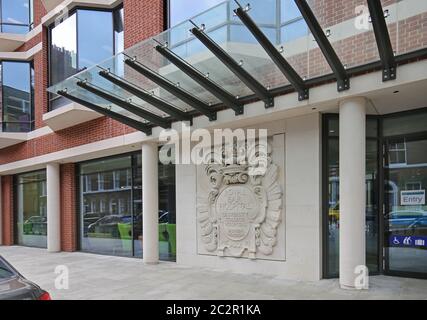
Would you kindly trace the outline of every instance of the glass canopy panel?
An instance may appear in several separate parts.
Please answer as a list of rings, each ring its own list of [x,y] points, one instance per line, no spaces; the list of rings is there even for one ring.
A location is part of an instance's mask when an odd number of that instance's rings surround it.
[[[295,70],[303,79],[309,77],[309,57],[308,50],[311,39],[309,36],[309,30],[307,25],[294,1],[295,0],[280,0],[279,4],[280,8],[280,35],[279,50],[284,52],[282,54]]]
[[[349,68],[366,64],[380,60],[379,53],[371,20],[368,6],[366,0],[339,1],[317,0],[308,0],[307,2],[317,19],[344,67]],[[311,37],[309,50],[310,60],[309,69],[311,78],[332,72],[326,60],[323,56],[316,41]],[[396,27],[397,11],[396,0],[381,0],[383,7],[392,45],[394,49],[396,46]]]
[[[163,44],[172,52],[232,95],[241,98],[254,93],[189,31],[196,26],[202,27],[210,37],[263,86],[272,89],[290,84],[252,34],[233,12],[238,6],[235,2],[230,0],[219,4],[208,10],[128,49],[123,52],[64,81],[50,88],[49,91],[54,93],[65,88],[92,103],[111,104],[75,85],[78,78],[135,104],[157,115],[166,116],[163,112],[110,82],[99,75],[99,71],[106,68],[116,75],[184,111],[190,111],[191,107],[134,70],[124,63],[125,59],[132,58],[209,105],[222,104],[220,100],[160,54],[155,47]],[[311,78],[332,73],[330,68],[308,28],[294,0],[249,0],[250,11],[246,12],[302,78]],[[348,68],[379,60],[379,55],[371,22],[363,20],[369,18],[369,12],[365,0],[358,0],[335,2],[324,0],[308,0],[309,5],[343,64]],[[387,21],[394,49],[398,52],[412,48],[408,45],[400,49],[401,43],[410,41],[397,32],[396,23],[401,17],[407,19],[414,15],[416,10],[422,11],[423,4],[412,6],[416,9],[405,9],[400,3],[413,1],[382,0],[383,6],[387,11]],[[415,47],[422,42],[425,38],[415,41]],[[405,23],[402,19],[398,25]],[[425,24],[419,27],[425,29]],[[241,4],[246,6],[247,1]]]
[[[234,1],[226,1],[168,30],[142,42],[109,59],[49,88],[49,91],[55,93],[62,88],[83,95],[90,103],[100,102],[97,96],[89,92],[79,93],[86,90],[77,86],[76,82],[80,79],[133,103],[157,115],[164,116],[163,112],[108,81],[99,75],[99,71],[106,68],[116,75],[166,101],[184,111],[193,110],[190,106],[146,78],[124,63],[125,59],[130,57],[167,79],[180,88],[190,93],[209,105],[222,104],[220,100],[188,76],[165,58],[155,49],[156,45],[162,44],[211,80],[221,88],[238,98],[253,95],[252,91],[234,74],[189,31],[196,26],[205,28],[205,32],[248,72],[265,87],[271,89],[290,84],[250,32],[232,11],[238,7]],[[305,78],[308,74],[307,28],[300,15],[293,17],[295,10],[287,3],[288,10],[283,8],[284,0],[266,0],[268,1],[252,0],[249,4],[251,9],[247,12],[273,44],[278,48],[300,75]],[[300,44],[296,49],[295,43]],[[286,17],[281,16],[284,11]]]

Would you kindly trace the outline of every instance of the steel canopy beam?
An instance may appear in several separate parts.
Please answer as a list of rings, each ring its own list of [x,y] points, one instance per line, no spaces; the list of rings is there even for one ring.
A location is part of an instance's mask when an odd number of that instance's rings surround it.
[[[309,90],[304,81],[271,42],[260,29],[253,20],[240,5],[238,9],[233,10],[243,23],[249,30],[270,57],[275,64],[281,71],[286,78],[288,80],[298,93],[298,97],[299,101],[305,100],[309,98]]]
[[[183,101],[199,112],[208,117],[211,122],[217,120],[217,113],[211,110],[209,105],[204,102],[188,92],[179,87],[170,81],[166,78],[160,75],[151,69],[144,65],[131,58],[127,58],[123,61],[130,67],[155,83],[165,90],[169,92],[179,99]]]
[[[137,130],[143,132],[147,135],[152,135],[152,128],[148,125],[141,122],[125,116],[112,111],[72,95],[71,95],[64,90],[61,90],[56,93],[74,102],[84,106],[96,112],[113,119],[124,124]]]
[[[179,69],[216,97],[225,105],[230,108],[234,110],[236,115],[240,115],[243,114],[243,105],[231,94],[220,87],[206,76],[192,66],[183,59],[179,57],[166,47],[158,44],[155,48],[158,52],[173,64]]]
[[[171,128],[171,122],[159,116],[153,114],[132,103],[125,100],[121,98],[116,97],[105,91],[99,89],[94,86],[89,84],[85,81],[78,81],[77,84],[80,87],[120,107],[154,124],[163,128]]]
[[[323,54],[331,68],[334,74],[337,79],[338,91],[342,91],[350,89],[350,81],[346,71],[344,67],[339,58],[321,27],[309,5],[306,0],[294,0],[300,11],[305,21],[318,44]]]
[[[100,70],[99,75],[114,84],[141,99],[152,105],[158,109],[166,113],[172,117],[180,121],[192,121],[192,117],[185,112],[181,111],[171,104],[145,91],[131,83],[121,78],[106,70]]]
[[[265,87],[261,84],[248,72],[238,63],[224,50],[215,42],[203,31],[196,27],[195,27],[190,30],[193,35],[201,42],[234,74],[249,88],[251,89],[260,100],[264,101],[266,109],[274,106],[274,98]]]
[[[397,64],[395,59],[393,50],[390,38],[389,33],[385,19],[384,12],[380,0],[367,0],[370,13],[377,44],[378,49],[382,64],[383,68],[383,81],[387,81],[396,79]]]

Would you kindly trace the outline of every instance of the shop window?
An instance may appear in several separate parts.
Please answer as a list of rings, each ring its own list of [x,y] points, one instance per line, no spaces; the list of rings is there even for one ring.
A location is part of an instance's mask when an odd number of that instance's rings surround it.
[[[142,244],[143,239],[142,226],[143,205],[142,200],[142,171],[141,154],[129,155],[91,161],[80,165],[79,173],[80,177],[80,246],[82,251],[113,255],[143,257]],[[167,165],[159,164],[159,255],[161,260],[176,260],[176,230],[175,207],[175,169],[173,165]]]
[[[16,176],[16,223],[15,227],[16,233],[16,243],[19,245],[46,248],[47,246],[47,211],[46,176],[46,171],[38,171],[40,172],[29,173]]]
[[[324,173],[327,185],[324,190],[327,190],[327,203],[323,204],[325,208],[325,241],[324,245],[325,251],[325,265],[324,276],[328,278],[338,276],[339,272],[339,235],[340,225],[339,164],[339,121],[338,116],[325,116],[324,128],[325,158],[325,164]],[[369,270],[373,273],[379,271],[378,250],[379,222],[378,217],[378,147],[378,121],[375,119],[368,119],[366,131],[367,136],[366,145],[366,254],[366,259]]]

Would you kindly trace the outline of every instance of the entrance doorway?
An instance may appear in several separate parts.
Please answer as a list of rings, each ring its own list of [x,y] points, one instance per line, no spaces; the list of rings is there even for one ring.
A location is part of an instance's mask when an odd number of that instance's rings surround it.
[[[366,126],[366,262],[370,275],[383,274],[397,276],[420,278],[427,278],[427,127],[427,108],[382,116],[368,116]],[[322,152],[323,157],[323,278],[335,278],[339,276],[339,232],[340,228],[339,161],[339,121],[337,113],[323,116]]]
[[[427,269],[427,205],[426,201],[427,179],[427,134],[413,137],[397,137],[384,140],[385,161],[384,172],[384,274],[420,277],[426,277]]]

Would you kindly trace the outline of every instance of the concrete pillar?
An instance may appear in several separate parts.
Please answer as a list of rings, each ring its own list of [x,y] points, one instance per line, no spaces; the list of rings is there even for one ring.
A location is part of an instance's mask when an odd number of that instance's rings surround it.
[[[360,273],[356,273],[357,267],[366,265],[366,252],[365,227],[366,185],[365,181],[366,163],[366,99],[362,97],[357,97],[340,102],[339,131],[339,146],[340,202],[339,260],[340,276],[340,284],[342,288],[349,289],[353,289],[357,287],[356,282]]]
[[[46,171],[47,179],[47,248],[49,252],[59,252],[61,249],[61,230],[60,207],[60,165],[56,163],[52,163],[47,165]]]
[[[158,206],[159,201],[158,190],[158,148],[156,143],[144,143],[142,147],[142,183],[143,205],[143,256],[143,262],[146,264],[156,264],[159,260],[158,216],[159,207]]]

